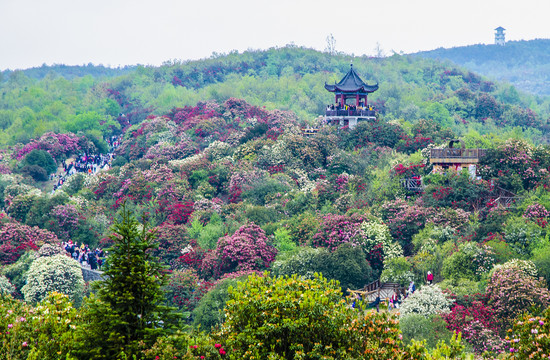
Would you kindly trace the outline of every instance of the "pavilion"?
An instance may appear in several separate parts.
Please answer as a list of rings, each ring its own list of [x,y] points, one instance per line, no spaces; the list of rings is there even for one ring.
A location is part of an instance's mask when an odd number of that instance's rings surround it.
[[[325,114],[325,121],[329,124],[337,124],[341,126],[348,126],[351,128],[355,127],[360,120],[375,119],[375,111],[368,104],[368,94],[378,90],[378,83],[374,85],[369,85],[364,82],[355,71],[350,63],[350,71],[344,76],[340,82],[330,85],[325,82],[325,89],[335,94],[335,105],[327,107]]]

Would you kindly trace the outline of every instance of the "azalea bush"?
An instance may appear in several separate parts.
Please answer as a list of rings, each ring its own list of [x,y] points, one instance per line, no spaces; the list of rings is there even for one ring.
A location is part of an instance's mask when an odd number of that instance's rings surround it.
[[[36,250],[45,243],[54,244],[58,244],[60,241],[55,234],[37,227],[32,227],[15,222],[8,222],[0,225],[0,263],[5,264],[10,264],[16,262],[23,253],[28,250]]]
[[[79,263],[71,258],[63,254],[53,256],[41,257],[35,260],[31,265],[26,275],[27,281],[26,285],[22,287],[22,292],[27,302],[34,303],[38,302],[47,297],[50,292],[57,292],[63,294],[68,295],[71,301],[77,304],[81,302],[83,296],[84,282],[82,274],[82,270]]]
[[[529,314],[525,314],[518,318],[512,325],[512,327],[507,334],[506,338],[508,345],[509,358],[514,359],[539,359],[548,358],[550,346],[550,307],[537,317]]]
[[[219,239],[216,254],[220,262],[219,266],[222,272],[231,272],[237,270],[259,270],[266,269],[274,260],[277,252],[276,248],[271,245],[263,230],[254,223],[240,227],[232,236],[226,236]]]
[[[427,317],[431,315],[442,314],[448,313],[453,302],[453,300],[447,297],[437,285],[425,285],[404,299],[400,308],[401,317],[406,317],[407,315],[416,313]]]
[[[534,278],[525,274],[516,267],[496,269],[488,284],[486,292],[489,296],[489,304],[494,310],[495,316],[499,319],[501,327],[504,328],[511,325],[514,319],[523,312],[536,310],[541,311],[550,305],[550,293],[544,280]]]
[[[404,353],[399,336],[398,320],[388,313],[380,314],[373,312],[358,312],[347,307],[342,299],[339,285],[333,281],[328,281],[319,275],[309,280],[300,279],[296,276],[272,278],[268,273],[261,276],[250,276],[247,281],[229,289],[230,298],[226,306],[226,320],[222,326],[219,335],[235,357],[242,358],[279,359],[296,357],[334,359],[344,358],[349,359],[384,359],[398,357]]]

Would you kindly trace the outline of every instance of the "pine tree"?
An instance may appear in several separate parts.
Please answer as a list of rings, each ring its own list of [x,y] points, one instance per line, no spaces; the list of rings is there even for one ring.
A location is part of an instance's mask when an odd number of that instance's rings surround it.
[[[85,324],[81,329],[81,350],[78,356],[85,359],[122,359],[143,358],[140,350],[152,345],[158,336],[162,335],[172,329],[177,316],[173,308],[162,305],[163,297],[162,286],[166,284],[167,276],[160,261],[152,257],[148,250],[153,248],[154,233],[148,230],[147,224],[140,224],[123,205],[119,217],[113,225],[111,238],[114,242],[113,247],[109,249],[108,268],[104,273],[104,280],[96,284],[97,294],[88,298],[84,316]]]

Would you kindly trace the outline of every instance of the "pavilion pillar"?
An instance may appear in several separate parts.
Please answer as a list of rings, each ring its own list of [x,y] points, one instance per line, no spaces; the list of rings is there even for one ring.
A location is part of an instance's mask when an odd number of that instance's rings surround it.
[[[359,93],[357,93],[356,96],[356,106],[359,107],[359,103],[360,101],[359,97]]]
[[[335,104],[339,103],[338,102],[338,94],[335,93]]]
[[[345,105],[345,96],[343,92],[341,95],[341,105],[343,109]]]

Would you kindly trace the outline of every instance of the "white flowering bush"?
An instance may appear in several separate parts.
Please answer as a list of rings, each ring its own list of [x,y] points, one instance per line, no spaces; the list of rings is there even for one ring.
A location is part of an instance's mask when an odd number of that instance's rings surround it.
[[[0,275],[0,295],[10,295],[15,291],[15,287],[10,282],[4,275]]]
[[[453,300],[447,298],[438,285],[426,285],[407,297],[403,302],[400,309],[400,316],[404,317],[410,314],[420,314],[426,317],[437,314],[448,313],[453,302]]]
[[[84,282],[81,268],[78,262],[67,256],[63,255],[55,255],[53,256],[41,257],[35,260],[31,265],[27,274],[27,282],[21,290],[24,296],[25,301],[34,303],[38,302],[47,297],[49,293],[54,291],[63,294],[68,295],[71,301],[76,304],[79,304],[83,296]]]
[[[209,145],[207,149],[205,149],[205,153],[207,153],[210,159],[213,161],[219,160],[227,156],[231,156],[231,155],[233,151],[233,147],[229,144],[225,142],[218,141],[216,140]]]
[[[60,254],[65,254],[65,250],[61,247],[58,245],[51,244],[45,243],[47,244],[42,245],[39,250],[37,256],[40,257],[48,256],[52,256]]]
[[[503,264],[498,264],[493,267],[489,274],[490,279],[496,271],[502,269],[514,268],[524,273],[524,274],[533,278],[537,278],[538,272],[535,264],[530,260],[513,259]]]
[[[363,250],[368,254],[376,245],[381,244],[385,262],[390,259],[397,258],[403,256],[403,248],[396,242],[394,242],[389,230],[388,226],[378,221],[364,221],[360,227],[361,233],[360,240]]]

